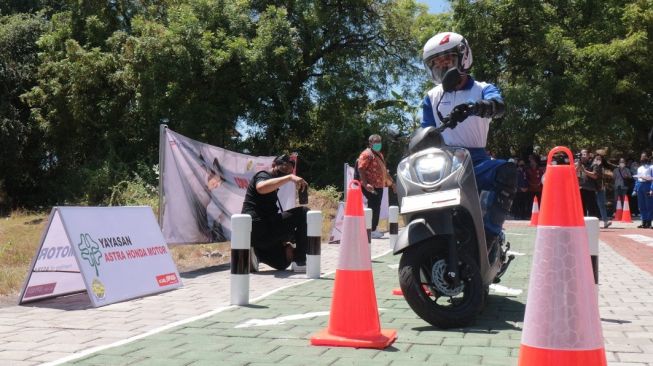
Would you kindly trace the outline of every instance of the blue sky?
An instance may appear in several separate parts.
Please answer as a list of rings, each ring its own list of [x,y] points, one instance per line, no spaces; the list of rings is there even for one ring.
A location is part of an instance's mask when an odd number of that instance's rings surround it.
[[[419,0],[417,1],[428,5],[431,13],[439,13],[444,12],[450,10],[450,6],[448,1],[444,0]]]

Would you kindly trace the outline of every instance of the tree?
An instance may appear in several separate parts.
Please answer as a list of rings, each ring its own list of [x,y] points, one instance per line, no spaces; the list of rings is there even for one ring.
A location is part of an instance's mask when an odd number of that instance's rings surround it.
[[[37,15],[18,14],[0,17],[0,158],[0,197],[6,193],[14,201],[6,203],[11,205],[34,204],[27,200],[31,192],[42,183],[43,175],[43,157],[46,150],[42,140],[43,132],[42,126],[29,120],[30,110],[21,97],[35,82],[35,76],[38,65],[36,41],[45,30],[47,23],[43,18]]]
[[[332,184],[340,182],[341,168],[332,161],[351,161],[370,133],[383,132],[389,122],[400,128],[406,124],[406,96],[416,91],[413,77],[422,75],[416,68],[419,45],[415,41],[415,19],[426,14],[425,6],[417,6],[414,1],[292,1],[192,0],[159,2],[118,0],[105,3],[89,2],[67,2],[65,10],[52,15],[49,31],[37,42],[41,55],[35,87],[25,96],[32,109],[32,122],[43,126],[47,157],[47,187],[56,201],[81,199],[91,203],[105,201],[111,187],[137,170],[142,175],[158,158],[158,123],[165,122],[178,132],[208,143],[235,150],[247,150],[256,155],[271,155],[286,151],[299,151],[306,169],[303,173],[316,185]]]
[[[495,1],[462,1],[453,2],[455,25],[469,40],[474,52],[474,72],[477,77],[496,82],[503,90],[509,108],[506,117],[492,128],[491,146],[493,150],[508,154],[511,149],[524,151],[534,144],[550,147],[561,144],[572,148],[610,146],[621,152],[632,152],[647,147],[645,138],[650,118],[651,97],[650,67],[643,61],[651,57],[651,1],[558,1],[528,2],[517,0]]]

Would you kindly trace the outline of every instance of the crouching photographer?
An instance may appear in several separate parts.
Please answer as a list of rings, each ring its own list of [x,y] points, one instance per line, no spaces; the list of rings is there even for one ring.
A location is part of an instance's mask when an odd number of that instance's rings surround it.
[[[258,272],[258,261],[264,263],[278,270],[284,270],[290,265],[293,272],[306,272],[307,229],[306,216],[308,208],[301,206],[285,211],[279,202],[278,191],[281,186],[289,182],[293,182],[299,191],[308,190],[308,183],[302,178],[293,174],[294,162],[289,156],[284,154],[279,156],[274,159],[271,170],[257,172],[249,183],[241,212],[252,217],[251,245],[253,249],[251,254],[252,262],[251,271]]]

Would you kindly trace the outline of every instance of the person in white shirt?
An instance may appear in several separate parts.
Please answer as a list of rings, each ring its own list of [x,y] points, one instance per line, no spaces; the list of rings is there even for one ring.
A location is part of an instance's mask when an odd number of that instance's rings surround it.
[[[651,189],[651,183],[653,180],[652,168],[647,153],[643,152],[640,157],[640,164],[637,170],[635,187],[632,195],[637,197],[638,205],[641,217],[641,224],[637,228],[651,228],[651,223],[653,211],[653,192]]]
[[[487,137],[492,119],[503,116],[506,107],[498,88],[492,84],[474,80],[469,73],[472,65],[472,51],[467,41],[462,35],[452,32],[444,32],[436,35],[426,42],[423,52],[424,64],[436,86],[429,91],[422,104],[423,114],[421,127],[440,126],[445,115],[460,113],[469,116],[454,128],[443,130],[442,136],[446,145],[464,147],[469,151],[473,161],[478,191],[486,191],[490,194],[483,218],[488,248],[497,240],[502,240],[502,227],[506,217],[510,210],[517,188],[517,168],[515,164],[498,159],[491,159],[486,150]]]

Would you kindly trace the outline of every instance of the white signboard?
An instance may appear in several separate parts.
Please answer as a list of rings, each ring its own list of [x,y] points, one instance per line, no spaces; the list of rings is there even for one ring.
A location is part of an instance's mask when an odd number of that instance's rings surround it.
[[[157,222],[150,207],[54,207],[36,255],[32,262],[29,274],[19,299],[19,304],[73,293],[87,291],[92,304],[96,307],[182,287],[180,277]]]

